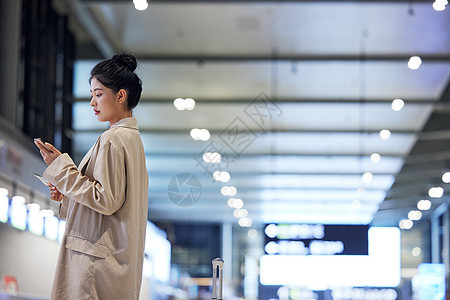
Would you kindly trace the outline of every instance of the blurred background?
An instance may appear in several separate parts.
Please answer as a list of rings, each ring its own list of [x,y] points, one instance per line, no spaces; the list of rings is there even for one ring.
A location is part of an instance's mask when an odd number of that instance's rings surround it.
[[[450,11],[445,0],[350,1],[182,0],[1,0],[0,5],[0,275],[0,299],[48,299],[64,221],[57,218],[58,204],[49,200],[47,188],[31,174],[44,172],[45,166],[31,139],[40,137],[69,153],[77,164],[108,125],[97,121],[90,105],[89,71],[98,62],[122,51],[134,54],[138,60],[137,72],[143,83],[142,100],[135,110],[145,150],[149,181],[149,204],[145,262],[141,299],[212,299],[212,259],[224,258],[224,299],[445,299],[450,262],[449,188],[450,176]]]

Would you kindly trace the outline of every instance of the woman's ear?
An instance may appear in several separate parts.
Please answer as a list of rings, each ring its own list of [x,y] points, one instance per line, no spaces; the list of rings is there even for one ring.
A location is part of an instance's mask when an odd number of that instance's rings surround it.
[[[127,97],[127,93],[126,90],[122,89],[120,89],[117,94],[119,104],[126,104]]]

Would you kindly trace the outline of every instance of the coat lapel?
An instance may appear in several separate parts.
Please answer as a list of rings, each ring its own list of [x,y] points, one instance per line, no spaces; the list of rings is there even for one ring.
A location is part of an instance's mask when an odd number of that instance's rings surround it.
[[[84,175],[85,175],[85,171],[88,163],[91,157],[94,150],[95,149],[97,148],[99,143],[100,137],[99,137],[96,142],[86,154],[83,158],[78,167],[79,171]]]

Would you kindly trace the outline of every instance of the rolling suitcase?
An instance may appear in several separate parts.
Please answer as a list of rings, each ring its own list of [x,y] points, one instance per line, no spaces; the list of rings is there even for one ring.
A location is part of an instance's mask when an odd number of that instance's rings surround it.
[[[223,286],[223,266],[224,262],[222,258],[217,258],[213,260],[212,261],[213,272],[212,289],[212,299],[215,300],[222,300]]]

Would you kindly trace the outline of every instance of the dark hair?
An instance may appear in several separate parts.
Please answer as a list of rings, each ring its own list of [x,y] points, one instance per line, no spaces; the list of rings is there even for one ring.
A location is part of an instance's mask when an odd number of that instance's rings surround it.
[[[106,87],[112,90],[116,93],[121,89],[127,90],[127,105],[129,110],[133,109],[138,103],[140,99],[142,90],[142,82],[135,72],[137,65],[136,59],[133,55],[126,53],[116,54],[110,59],[105,60],[97,64],[91,71],[91,77],[88,79],[90,84],[93,77],[94,77],[102,83]]]

